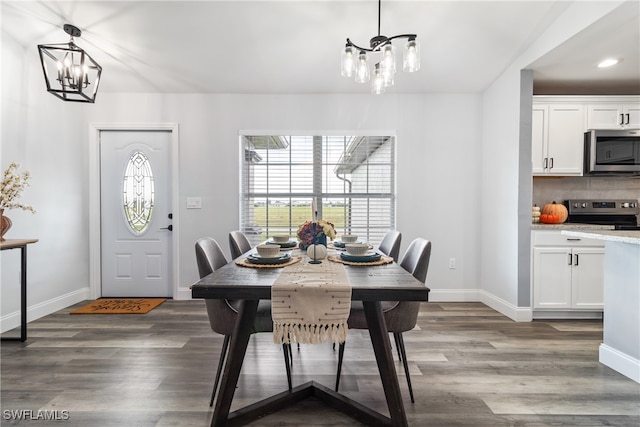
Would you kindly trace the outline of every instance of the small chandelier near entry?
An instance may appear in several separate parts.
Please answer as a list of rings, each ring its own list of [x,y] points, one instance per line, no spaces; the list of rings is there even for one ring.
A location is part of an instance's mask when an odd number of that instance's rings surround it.
[[[47,88],[47,91],[65,101],[83,102],[94,103],[96,97],[102,69],[86,52],[74,43],[74,37],[81,37],[81,30],[71,24],[65,24],[63,28],[66,33],[70,35],[70,41],[66,43],[46,45],[38,45],[39,54]]]
[[[394,75],[396,71],[395,49],[392,43],[392,39],[403,38],[409,39],[404,48],[403,70],[407,72],[414,72],[420,70],[420,53],[416,34],[405,34],[387,37],[380,34],[380,22],[381,0],[378,0],[378,35],[370,39],[370,48],[359,47],[348,38],[345,47],[342,52],[341,75],[348,77],[355,76],[355,82],[364,83],[372,79],[368,64],[367,52],[381,53],[379,62],[375,63],[372,82],[372,93],[377,94],[384,93],[385,88],[394,85]]]

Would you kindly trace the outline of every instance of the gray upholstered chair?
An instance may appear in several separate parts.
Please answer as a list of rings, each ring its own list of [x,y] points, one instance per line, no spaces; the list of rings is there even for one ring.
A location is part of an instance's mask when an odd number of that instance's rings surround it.
[[[393,258],[394,262],[398,262],[399,255],[402,236],[400,232],[395,230],[389,230],[383,238],[378,247],[378,250],[388,256]]]
[[[238,314],[238,301],[214,299],[204,299],[211,328],[214,332],[224,335],[224,339],[209,406],[212,406],[228,350],[229,344]],[[204,237],[197,240],[195,246],[196,258],[200,279],[227,264],[227,260],[218,243],[212,237]],[[253,332],[273,332],[271,309],[271,304],[269,300],[260,300],[258,307]],[[291,353],[290,346],[285,344],[283,348],[285,353],[285,361],[289,391],[292,387],[291,382],[290,364],[288,358]]]
[[[397,301],[389,302],[385,301],[381,304],[388,331],[393,333],[395,342],[399,357],[403,364],[411,400],[414,403],[414,397],[410,377],[402,333],[412,329],[416,326],[420,303],[419,301]],[[399,264],[421,282],[425,284],[431,253],[431,242],[420,237],[411,242]],[[349,329],[364,329],[368,328],[361,301],[353,301],[348,321]],[[345,343],[341,343],[339,349],[339,356],[335,390],[338,390]]]
[[[238,230],[236,230],[229,233],[229,245],[232,259],[236,259],[243,254],[249,251],[252,247],[252,246],[245,234]]]

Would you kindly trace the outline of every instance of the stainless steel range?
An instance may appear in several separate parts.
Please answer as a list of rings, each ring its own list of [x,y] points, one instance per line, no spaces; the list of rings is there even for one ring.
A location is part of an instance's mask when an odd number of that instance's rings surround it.
[[[637,199],[600,199],[596,200],[584,199],[571,199],[564,202],[569,214],[567,222],[576,223],[597,224],[614,226],[614,229],[621,230],[640,230],[640,226],[638,223],[638,216],[640,212],[639,204]]]

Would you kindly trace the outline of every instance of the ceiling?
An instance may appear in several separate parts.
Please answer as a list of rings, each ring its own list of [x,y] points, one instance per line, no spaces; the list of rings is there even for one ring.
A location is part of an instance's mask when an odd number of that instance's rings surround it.
[[[74,41],[104,67],[99,92],[226,93],[369,93],[369,85],[361,85],[340,75],[340,53],[347,37],[362,47],[377,33],[378,5],[375,0],[339,1],[247,1],[70,1],[1,1],[1,29],[37,57],[36,44],[67,42],[69,37],[61,28],[69,22],[83,30],[82,37]],[[512,61],[525,51],[572,3],[564,1],[408,1],[386,0],[382,2],[381,33],[386,36],[416,32],[421,43],[422,69],[416,73],[397,72],[395,86],[387,91],[396,93],[478,92],[488,87]],[[633,0],[532,64],[536,93],[561,94],[599,93],[618,94],[640,94],[640,1]],[[598,61],[611,55],[625,58],[620,65],[604,71],[594,66]]]

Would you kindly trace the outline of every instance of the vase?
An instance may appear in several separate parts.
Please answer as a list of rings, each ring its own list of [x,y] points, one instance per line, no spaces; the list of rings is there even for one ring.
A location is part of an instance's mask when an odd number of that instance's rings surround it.
[[[319,260],[326,258],[327,254],[327,247],[321,244],[311,244],[307,249],[307,253],[308,257],[312,259]]]
[[[8,217],[4,216],[4,209],[0,209],[0,241],[5,241],[4,234],[10,229],[12,225],[12,221]]]

